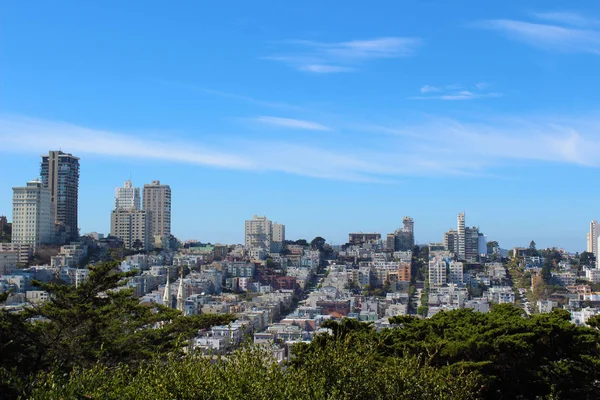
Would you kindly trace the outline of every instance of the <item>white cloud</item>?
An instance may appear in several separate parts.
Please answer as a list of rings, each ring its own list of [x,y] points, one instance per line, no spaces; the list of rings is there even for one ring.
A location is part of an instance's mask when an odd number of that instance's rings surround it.
[[[292,110],[301,110],[302,108],[298,106],[285,103],[284,102],[268,101],[240,94],[221,91],[198,86],[187,83],[177,82],[173,81],[157,80],[157,82],[173,87],[194,91],[232,99],[248,103],[274,108]]]
[[[67,151],[83,156],[92,154],[105,156],[154,160],[247,171],[272,171],[325,179],[374,182],[395,182],[403,176],[465,176],[494,174],[506,165],[537,162],[572,164],[587,167],[600,167],[600,139],[597,134],[600,127],[600,117],[560,118],[555,116],[544,118],[485,118],[478,122],[465,122],[431,116],[424,122],[409,125],[362,127],[361,133],[342,141],[308,142],[304,136],[288,137],[279,141],[265,140],[246,140],[229,137],[216,137],[209,140],[204,136],[184,139],[169,135],[149,137],[136,137],[122,133],[88,128],[66,123],[12,116],[0,115],[0,152],[24,152],[37,154],[59,146]],[[385,133],[374,141],[372,136],[363,133]]]
[[[305,65],[300,65],[298,68],[303,71],[318,73],[329,73],[346,72],[350,72],[354,70],[351,68],[332,65],[320,64],[307,64]]]
[[[428,85],[425,85],[420,89],[421,93],[439,92],[441,89],[437,87]]]
[[[284,43],[295,48],[287,49],[285,54],[274,55],[263,58],[285,63],[301,71],[323,73],[346,72],[355,71],[358,64],[374,59],[406,57],[412,55],[422,42],[420,39],[404,37],[385,37],[366,40],[357,40],[342,42],[323,42],[300,40],[288,41]]]
[[[280,127],[292,128],[297,129],[313,130],[322,131],[327,131],[331,130],[331,129],[321,124],[314,122],[303,120],[276,117],[268,116],[261,116],[256,118],[257,121],[263,123]]]
[[[499,97],[502,94],[491,92],[484,92],[483,90],[490,86],[486,83],[477,83],[472,90],[465,90],[462,85],[456,84],[448,85],[441,87],[426,85],[419,90],[424,95],[411,97],[408,99],[419,100],[469,100],[481,98]]]
[[[412,55],[416,48],[421,44],[421,40],[415,38],[395,37],[386,37],[367,40],[358,40],[336,43],[315,43],[315,46],[332,55],[340,57],[364,59],[402,57]]]
[[[600,31],[596,30],[586,29],[570,28],[556,25],[542,24],[512,20],[499,19],[480,22],[479,26],[500,32],[512,39],[517,40],[538,48],[566,52],[578,52],[600,54]]]
[[[582,16],[581,14],[574,12],[545,12],[541,13],[535,13],[533,14],[536,18],[549,21],[561,23],[567,25],[578,26],[582,27],[598,25],[600,21]]]

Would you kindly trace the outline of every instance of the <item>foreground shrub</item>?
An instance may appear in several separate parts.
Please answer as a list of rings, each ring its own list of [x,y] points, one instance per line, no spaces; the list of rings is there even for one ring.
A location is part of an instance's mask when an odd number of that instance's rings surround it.
[[[124,365],[111,368],[99,365],[90,369],[76,369],[68,376],[58,372],[42,375],[36,385],[30,398],[35,399],[239,399],[452,399],[476,399],[479,389],[479,377],[474,373],[446,371],[425,366],[416,358],[399,358],[379,361],[367,347],[362,351],[349,351],[340,343],[330,343],[324,350],[307,355],[304,362],[298,365],[280,366],[272,360],[268,351],[261,347],[251,346],[242,349],[227,357],[210,358],[189,356],[164,362],[157,361],[145,363],[134,369]]]

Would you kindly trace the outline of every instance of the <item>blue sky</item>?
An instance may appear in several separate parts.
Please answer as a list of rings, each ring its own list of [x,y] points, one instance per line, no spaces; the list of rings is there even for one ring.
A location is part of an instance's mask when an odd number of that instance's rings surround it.
[[[400,226],[403,215],[414,217],[417,242],[440,241],[445,230],[456,226],[456,213],[466,211],[468,225],[475,225],[504,248],[536,241],[539,247],[554,246],[582,252],[590,219],[600,219],[600,187],[597,183],[600,148],[599,80],[600,62],[600,5],[595,0],[572,3],[553,1],[406,1],[285,2],[247,1],[197,2],[156,2],[4,1],[0,10],[0,214],[11,215],[12,189],[39,175],[40,154],[57,147],[81,157],[80,230],[108,232],[115,188],[131,175],[137,187],[156,179],[171,185],[173,192],[173,232],[178,238],[231,243],[243,241],[243,221],[258,213],[285,224],[288,238],[324,237],[334,243],[345,243],[348,231],[390,232]]]

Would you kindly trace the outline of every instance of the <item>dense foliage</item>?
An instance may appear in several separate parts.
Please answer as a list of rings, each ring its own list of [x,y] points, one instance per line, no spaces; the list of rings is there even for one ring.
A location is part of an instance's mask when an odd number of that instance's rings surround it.
[[[369,343],[349,351],[345,343],[330,341],[320,351],[307,354],[301,363],[297,363],[284,368],[274,362],[267,350],[254,346],[241,349],[231,356],[217,359],[188,357],[173,359],[166,363],[145,363],[136,370],[126,367],[108,368],[100,365],[89,370],[77,370],[67,377],[57,374],[49,374],[38,385],[31,395],[31,399],[79,399],[83,398],[100,399],[297,399],[318,399],[475,399],[479,384],[474,373],[453,374],[423,365],[417,358],[391,358],[381,362]]]
[[[108,367],[119,365],[135,366],[148,359],[159,358],[178,353],[188,344],[188,339],[200,330],[216,324],[225,324],[232,320],[231,315],[208,315],[185,317],[178,311],[158,305],[150,306],[142,305],[132,294],[131,290],[115,290],[123,285],[131,274],[117,272],[115,263],[107,263],[91,269],[89,278],[77,287],[67,285],[34,283],[51,294],[51,300],[40,305],[28,307],[24,312],[13,313],[3,310],[0,314],[0,393],[15,395],[25,393],[35,374],[45,371],[69,372],[74,368],[90,368],[98,364]]]
[[[351,351],[371,342],[374,351],[382,361],[399,358],[418,357],[427,365],[441,371],[452,373],[469,371],[477,375],[483,384],[479,395],[484,398],[510,399],[521,398],[562,398],[595,399],[600,391],[600,332],[594,329],[577,327],[570,322],[570,314],[564,310],[557,310],[552,313],[523,317],[519,309],[511,305],[499,305],[486,315],[466,309],[440,313],[427,320],[414,317],[395,317],[390,320],[399,327],[375,332],[366,324],[348,320],[339,323],[326,323],[335,333],[331,336],[322,336],[300,350],[296,363],[302,363],[304,355],[320,351],[332,341],[345,343]]]

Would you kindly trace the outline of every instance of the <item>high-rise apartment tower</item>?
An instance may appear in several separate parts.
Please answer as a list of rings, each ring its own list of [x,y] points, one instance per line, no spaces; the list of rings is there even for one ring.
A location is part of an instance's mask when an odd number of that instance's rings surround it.
[[[457,231],[458,247],[457,245],[458,251],[458,258],[464,260],[466,257],[466,246],[465,223],[465,214],[466,213],[462,212],[458,214],[457,223]]]
[[[79,237],[78,226],[78,188],[80,171],[79,158],[67,153],[60,151],[49,151],[49,155],[42,155],[41,170],[42,185],[50,190],[52,214],[56,223],[61,225],[66,235],[67,240],[77,239]]]
[[[35,180],[27,183],[26,187],[13,187],[13,211],[12,234],[11,241],[15,244],[25,244],[30,245],[33,249],[37,249],[41,244],[51,244],[54,240],[54,220],[52,216],[50,190],[44,187],[41,181]]]
[[[153,237],[159,236],[164,237],[169,237],[171,233],[171,189],[169,185],[161,184],[159,180],[155,180],[150,184],[145,184],[143,190],[143,209],[149,213],[149,217],[151,220],[151,233]]]

